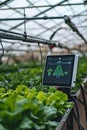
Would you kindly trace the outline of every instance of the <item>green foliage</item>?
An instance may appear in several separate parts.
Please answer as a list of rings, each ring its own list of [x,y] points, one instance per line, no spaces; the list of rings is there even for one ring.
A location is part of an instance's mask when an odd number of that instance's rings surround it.
[[[1,72],[4,73],[4,72],[7,73],[12,72],[19,71],[19,69],[33,68],[41,67],[41,63],[40,62],[36,62],[32,61],[34,62],[30,61],[30,62],[25,63],[27,62],[23,63],[15,64],[10,65],[6,64],[1,64],[0,67],[0,74]]]
[[[72,107],[73,104],[69,102],[68,103],[68,99],[67,95],[60,91],[57,91],[55,88],[51,87],[47,87],[42,85],[42,68],[40,67],[32,68],[22,69],[22,67],[16,66],[5,67],[3,68],[3,65],[0,70],[1,74],[0,72],[0,130],[46,130],[54,130],[58,124],[55,119],[61,116],[65,113],[66,109]],[[76,87],[70,91],[75,92],[79,89],[84,77],[87,76],[87,58],[80,58],[79,63],[78,71],[77,76],[77,80]],[[3,72],[5,71],[6,73]]]
[[[10,88],[15,89],[16,86],[22,84],[27,85],[29,87],[34,87],[40,84],[41,83],[42,71],[40,67],[39,70],[36,68],[32,68],[34,69],[25,69],[14,72],[7,73],[3,74],[5,73],[0,73],[0,87],[4,87],[6,89],[12,89]]]
[[[56,91],[55,89],[49,89],[49,92],[38,91],[34,88],[31,89],[24,85],[18,85],[15,90],[13,90],[9,89],[6,93],[5,90],[6,89],[0,88],[0,125],[0,129],[5,130],[43,130],[51,130],[55,129],[58,124],[59,123],[54,120],[58,115],[63,115],[67,108],[72,107],[72,103],[67,102],[68,98],[67,97],[64,93],[60,91]]]
[[[8,65],[1,65],[0,68],[0,87],[4,87],[6,90],[11,89],[15,89],[17,85],[19,85],[23,84],[29,87],[30,88],[34,87],[37,88],[38,92],[39,90],[48,91],[48,87],[43,86],[41,82],[42,82],[42,68],[40,67],[40,63],[37,64],[38,63],[24,63],[24,64]],[[81,58],[79,58],[79,63],[78,67],[77,78],[76,87],[72,89],[71,88],[71,92],[76,93],[80,87],[81,83],[82,85],[83,77],[84,79],[87,75],[87,58],[85,57]],[[33,67],[35,67],[31,69],[30,66]],[[36,65],[36,68],[35,66]]]
[[[79,62],[77,74],[76,86],[72,89],[71,90],[72,93],[75,93],[79,90],[82,83],[85,77],[86,79],[87,75],[87,57],[81,57],[83,58],[79,58]]]

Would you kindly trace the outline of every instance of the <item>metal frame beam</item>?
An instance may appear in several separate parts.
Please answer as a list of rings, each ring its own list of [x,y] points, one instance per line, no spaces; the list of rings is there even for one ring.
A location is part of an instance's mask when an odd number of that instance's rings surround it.
[[[0,7],[2,7],[6,5],[7,4],[8,4],[14,0],[7,0],[5,1],[0,3]]]
[[[45,17],[31,17],[19,18],[0,18],[0,21],[12,21],[17,20],[15,21],[20,20],[42,20],[55,19],[63,19],[64,17],[65,16],[61,16],[57,17],[59,16],[51,17],[43,16]]]
[[[60,5],[67,1],[68,0],[64,0],[61,2],[59,2],[51,7],[33,16],[35,17],[39,16],[45,13],[45,12],[49,12],[47,11],[51,10],[59,5]],[[22,25],[23,23],[24,25],[24,21],[20,23],[9,29],[11,30],[16,28]],[[26,24],[28,21],[29,20],[26,20]]]
[[[50,4],[48,5],[39,5],[37,6],[33,5],[21,7],[17,7],[7,8],[0,9],[1,10],[7,10],[18,9],[22,9],[35,8],[42,8],[53,7],[55,5]],[[70,3],[68,4],[61,4],[56,6],[76,6],[85,5],[85,3]]]

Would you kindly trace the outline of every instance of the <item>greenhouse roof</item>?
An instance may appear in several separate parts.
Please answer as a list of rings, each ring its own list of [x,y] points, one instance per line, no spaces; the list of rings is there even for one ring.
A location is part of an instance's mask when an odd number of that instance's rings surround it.
[[[85,0],[77,0],[79,1],[73,0],[0,0],[0,32],[1,34],[0,36],[2,39],[4,47],[6,45],[8,48],[12,42],[13,44],[12,48],[14,45],[15,47],[14,42],[17,42],[17,41],[10,39],[10,41],[7,40],[10,38],[2,38],[2,32],[4,32],[3,35],[6,34],[6,31],[13,32],[15,32],[19,34],[31,36],[32,38],[41,38],[41,40],[45,39],[48,40],[46,43],[50,40],[56,43],[60,46],[70,48],[74,46],[86,44],[87,36],[87,28],[86,30],[87,24],[87,1]],[[24,45],[26,43],[18,42],[17,48],[22,44]],[[31,43],[31,39],[30,41],[28,40],[27,42]],[[39,43],[43,41],[39,41],[39,42],[36,43]],[[37,41],[40,40],[38,39],[37,39]],[[8,37],[7,34],[6,37]],[[36,41],[32,42],[35,43],[35,42]]]

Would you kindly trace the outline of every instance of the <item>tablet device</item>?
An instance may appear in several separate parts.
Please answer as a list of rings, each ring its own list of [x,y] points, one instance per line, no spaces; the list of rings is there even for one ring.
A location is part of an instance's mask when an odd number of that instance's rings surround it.
[[[43,85],[55,86],[64,87],[73,87],[75,86],[76,76],[77,70],[78,60],[78,56],[76,55],[48,55],[46,58],[45,69],[44,67],[43,81]]]

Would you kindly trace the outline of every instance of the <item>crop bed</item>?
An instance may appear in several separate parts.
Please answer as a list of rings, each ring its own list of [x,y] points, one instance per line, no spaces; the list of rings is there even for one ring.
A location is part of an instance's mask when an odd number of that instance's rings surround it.
[[[42,84],[42,73],[43,69],[42,67],[37,65],[31,69],[28,63],[25,65],[1,65],[0,68],[0,115],[0,130],[52,130],[56,129],[56,128],[60,122],[60,120],[63,116],[65,114],[66,110],[73,107],[73,103],[71,102],[69,102],[68,96],[64,93],[55,89],[54,87],[50,87],[44,86]],[[87,76],[87,58],[81,58],[79,62],[79,66],[78,70],[76,87],[74,89],[70,90],[74,93],[78,90],[83,80],[83,78]]]

